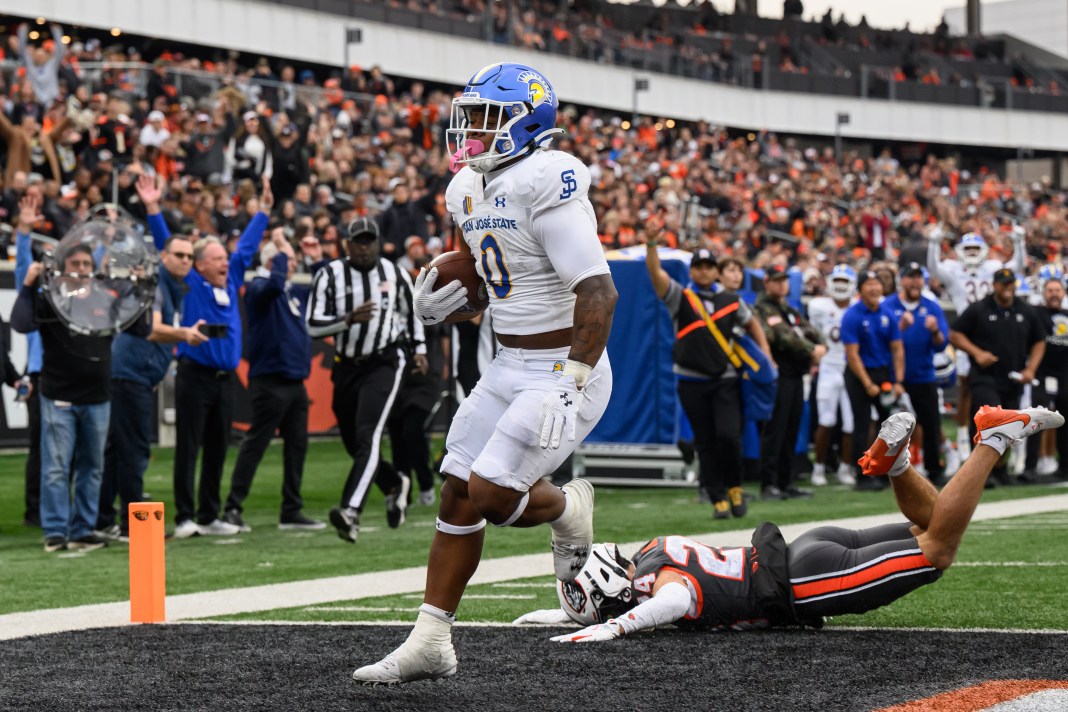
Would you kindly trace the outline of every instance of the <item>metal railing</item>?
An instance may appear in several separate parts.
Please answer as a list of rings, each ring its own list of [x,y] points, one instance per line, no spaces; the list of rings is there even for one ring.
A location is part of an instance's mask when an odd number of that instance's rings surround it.
[[[192,99],[195,104],[211,98],[221,89],[233,87],[247,96],[252,87],[270,88],[280,92],[293,91],[297,101],[318,103],[325,98],[333,99],[338,96],[355,101],[358,107],[365,111],[373,110],[375,97],[371,94],[345,91],[317,86],[257,78],[253,81],[231,74],[169,66],[164,76],[175,87],[178,101]],[[154,70],[152,64],[141,62],[79,62],[77,75],[92,94],[103,92],[117,96],[140,97],[146,94],[148,80]],[[15,76],[21,64],[17,61],[3,60],[0,64],[0,75],[8,85]]]

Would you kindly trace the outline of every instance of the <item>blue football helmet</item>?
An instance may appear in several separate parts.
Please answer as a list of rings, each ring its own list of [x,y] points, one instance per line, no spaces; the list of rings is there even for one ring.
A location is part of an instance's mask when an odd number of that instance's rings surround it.
[[[856,290],[857,282],[857,278],[855,270],[847,264],[838,264],[832,270],[828,278],[827,287],[827,292],[830,297],[837,301],[847,301],[852,298]]]
[[[976,233],[966,233],[962,237],[955,249],[962,263],[969,268],[978,268],[985,260],[989,249],[985,241],[982,236]]]
[[[539,148],[547,147],[554,134],[564,132],[556,127],[558,99],[551,84],[541,73],[525,65],[510,63],[496,63],[479,70],[468,82],[462,94],[452,100],[450,123],[446,138],[449,151],[456,165],[467,165],[480,174],[490,172],[509,159],[526,155]],[[474,136],[488,136],[488,141],[472,140]]]
[[[1038,282],[1039,288],[1044,287],[1045,283],[1050,280],[1060,281],[1064,281],[1064,273],[1058,265],[1054,264],[1047,264],[1040,268],[1038,275]]]
[[[944,351],[935,353],[933,357],[934,374],[936,379],[936,384],[941,387],[949,387],[955,384],[957,376],[956,371],[956,358],[955,351],[951,345],[947,345]]]

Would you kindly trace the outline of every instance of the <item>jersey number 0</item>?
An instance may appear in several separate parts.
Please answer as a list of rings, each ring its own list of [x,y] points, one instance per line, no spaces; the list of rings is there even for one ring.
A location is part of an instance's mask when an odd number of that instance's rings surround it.
[[[480,244],[482,268],[488,284],[497,298],[502,299],[507,298],[511,289],[510,276],[504,260],[501,248],[492,234],[486,232]]]

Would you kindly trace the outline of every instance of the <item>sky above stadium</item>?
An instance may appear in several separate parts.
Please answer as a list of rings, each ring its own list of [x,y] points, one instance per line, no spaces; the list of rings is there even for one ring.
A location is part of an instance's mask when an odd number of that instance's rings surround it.
[[[856,24],[862,15],[866,16],[869,25],[878,28],[902,28],[907,20],[912,30],[927,31],[937,26],[946,8],[965,6],[965,0],[804,0],[804,19],[819,18],[830,6],[836,19],[843,11],[851,24]],[[782,0],[758,0],[758,12],[762,17],[782,17]],[[717,7],[733,7],[733,3],[726,0],[713,0]]]
[[[877,28],[898,29],[903,27],[906,21],[910,22],[910,29],[922,32],[932,30],[938,25],[946,8],[963,7],[967,0],[803,0],[804,10],[804,19],[819,19],[830,6],[836,19],[843,11],[851,24],[856,24],[862,15],[866,16],[869,25]],[[758,0],[758,13],[764,17],[778,18],[782,16],[783,0]],[[712,0],[714,6],[725,12],[733,12],[734,0]],[[680,4],[684,5],[700,0],[679,0]],[[628,4],[636,0],[613,0]],[[664,0],[653,0],[654,4],[663,4]]]

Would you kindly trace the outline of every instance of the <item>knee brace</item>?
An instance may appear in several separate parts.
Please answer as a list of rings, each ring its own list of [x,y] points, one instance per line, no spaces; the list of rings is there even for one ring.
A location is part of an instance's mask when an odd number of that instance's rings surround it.
[[[500,524],[495,524],[495,526],[502,527],[506,527],[510,526],[516,522],[524,512],[529,502],[529,493],[527,491],[519,501],[515,510],[509,518]]]
[[[437,517],[436,522],[436,527],[437,531],[451,535],[462,536],[476,533],[485,528],[487,520],[483,519],[478,523],[471,525],[467,525],[463,526],[450,524]]]

